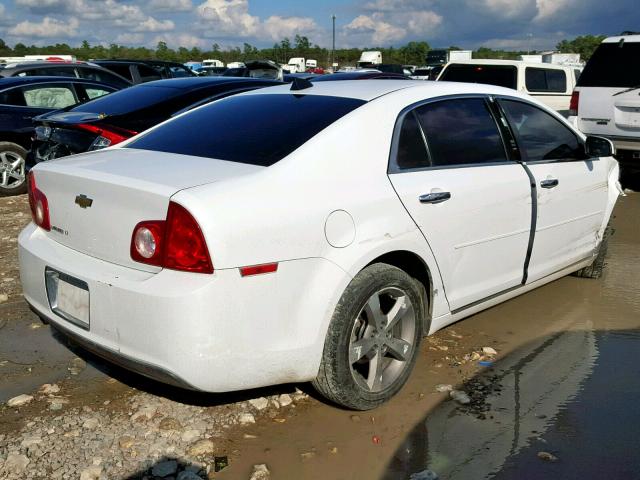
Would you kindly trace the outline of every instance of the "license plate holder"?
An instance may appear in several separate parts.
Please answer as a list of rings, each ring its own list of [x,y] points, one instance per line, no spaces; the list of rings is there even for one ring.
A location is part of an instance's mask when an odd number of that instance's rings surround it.
[[[90,301],[89,288],[87,282],[76,278],[48,267],[45,270],[45,282],[48,300],[51,310],[56,314],[66,320],[84,329],[89,330],[90,326],[90,319],[89,310]]]

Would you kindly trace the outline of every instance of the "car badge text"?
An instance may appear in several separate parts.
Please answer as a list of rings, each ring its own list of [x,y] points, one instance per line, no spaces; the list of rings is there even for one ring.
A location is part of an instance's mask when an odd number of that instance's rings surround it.
[[[76,196],[75,201],[75,203],[84,209],[91,207],[94,200],[90,198],[83,194]]]

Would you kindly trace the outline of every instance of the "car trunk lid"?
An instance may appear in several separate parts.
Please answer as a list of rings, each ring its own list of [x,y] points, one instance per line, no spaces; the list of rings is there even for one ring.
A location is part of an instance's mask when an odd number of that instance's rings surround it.
[[[45,233],[53,240],[75,250],[105,261],[150,272],[157,272],[160,268],[135,262],[130,257],[131,236],[135,226],[142,220],[165,220],[170,199],[178,190],[253,173],[264,168],[250,165],[207,158],[122,148],[107,150],[40,164],[34,170],[37,186],[47,196],[52,229]]]

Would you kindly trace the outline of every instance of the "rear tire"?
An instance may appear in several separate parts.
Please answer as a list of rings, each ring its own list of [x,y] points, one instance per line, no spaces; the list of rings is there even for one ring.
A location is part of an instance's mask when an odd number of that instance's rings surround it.
[[[419,282],[400,269],[390,265],[381,263],[371,265],[356,275],[344,292],[336,308],[328,330],[318,376],[312,383],[317,391],[332,402],[354,410],[366,410],[374,408],[394,396],[405,384],[414,366],[423,333],[426,300]]]
[[[11,142],[0,142],[0,196],[8,196],[26,193],[27,189],[26,178],[25,163],[27,152],[23,147]]]
[[[601,277],[606,264],[605,259],[608,249],[608,245],[609,239],[613,233],[613,228],[608,224],[604,232],[602,240],[600,244],[598,252],[592,264],[577,271],[571,275],[582,278],[586,278],[597,279]]]

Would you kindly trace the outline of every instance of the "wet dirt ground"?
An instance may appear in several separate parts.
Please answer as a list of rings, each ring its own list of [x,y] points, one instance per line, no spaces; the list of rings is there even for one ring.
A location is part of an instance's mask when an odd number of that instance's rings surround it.
[[[621,198],[615,212],[614,227],[605,274],[600,281],[566,277],[465,320],[425,339],[412,377],[400,394],[389,403],[371,412],[348,412],[323,403],[307,385],[298,385],[313,398],[282,416],[259,418],[256,424],[229,430],[223,453],[229,456],[229,466],[209,478],[232,479],[249,478],[253,464],[267,464],[273,479],[428,479],[477,479],[600,478],[623,479],[640,478],[640,436],[635,433],[640,422],[640,365],[638,354],[640,338],[640,193]],[[131,392],[140,390],[197,405],[215,405],[238,400],[238,395],[208,397],[182,393],[112,368],[78,349],[70,349],[65,340],[41,325],[21,300],[14,238],[28,219],[28,206],[23,198],[0,200],[0,301],[0,341],[0,404],[17,394],[32,392],[44,383],[63,383],[78,405],[114,400],[111,407],[117,408]],[[19,430],[36,411],[5,412],[0,421],[0,434]],[[466,392],[472,400],[469,405],[460,405],[435,388],[444,383]],[[484,346],[495,349],[498,355],[483,367],[471,352],[480,352]],[[268,390],[240,394],[241,399],[292,390],[290,385]],[[105,387],[110,376],[119,380]]]

